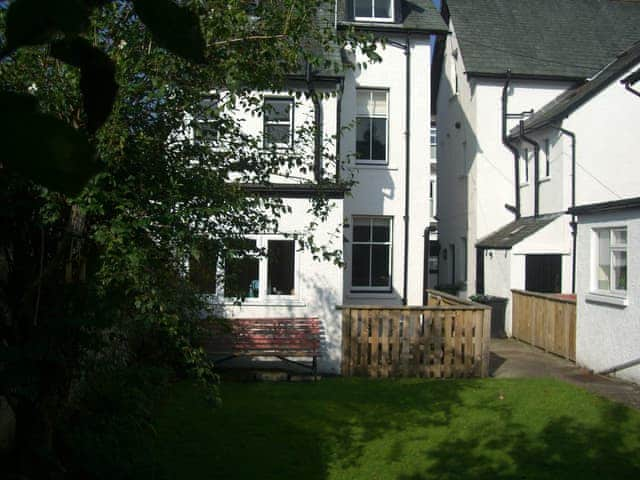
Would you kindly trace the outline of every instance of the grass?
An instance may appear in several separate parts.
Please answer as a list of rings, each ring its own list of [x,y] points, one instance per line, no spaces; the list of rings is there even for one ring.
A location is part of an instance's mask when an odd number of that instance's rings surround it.
[[[156,453],[164,476],[179,479],[289,479],[320,480],[393,479],[402,480],[478,478],[494,479],[579,478],[640,478],[640,413],[554,380],[475,380],[457,381],[326,379],[316,383],[226,383],[222,385],[223,406],[212,410],[193,386],[182,382],[172,388],[170,397],[159,410],[155,424],[157,435]]]

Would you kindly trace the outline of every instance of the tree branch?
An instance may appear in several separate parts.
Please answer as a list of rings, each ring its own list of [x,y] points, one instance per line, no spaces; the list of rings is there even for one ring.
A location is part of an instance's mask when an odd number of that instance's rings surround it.
[[[215,46],[220,46],[237,43],[248,41],[250,41],[280,39],[287,37],[287,35],[283,34],[279,34],[277,35],[257,35],[220,41],[214,42],[210,45]]]

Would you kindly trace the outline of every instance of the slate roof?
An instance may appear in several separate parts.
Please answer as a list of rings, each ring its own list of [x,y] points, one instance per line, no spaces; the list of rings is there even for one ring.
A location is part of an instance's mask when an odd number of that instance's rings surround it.
[[[550,125],[565,118],[614,82],[621,76],[640,62],[640,41],[631,48],[619,55],[616,60],[601,71],[593,78],[587,82],[563,93],[537,111],[524,122],[525,133]],[[520,133],[520,127],[516,126],[510,132],[510,138],[518,137]]]
[[[508,224],[491,234],[477,242],[476,246],[481,248],[502,249],[510,249],[520,242],[543,228],[564,214],[562,213],[541,215],[537,217],[522,217]]]
[[[592,76],[615,58],[616,54],[625,50],[640,39],[640,2],[629,0],[447,0],[454,28],[468,75],[504,76],[506,70],[511,69],[513,76],[560,78],[582,80]]]
[[[353,21],[351,10],[353,4],[351,0],[338,0],[338,17],[339,25],[344,26],[353,26],[359,29],[375,31],[397,32],[434,33],[439,33],[444,34],[448,32],[448,28],[436,9],[431,0],[395,0],[402,2],[397,21],[393,23],[381,22],[357,22]]]

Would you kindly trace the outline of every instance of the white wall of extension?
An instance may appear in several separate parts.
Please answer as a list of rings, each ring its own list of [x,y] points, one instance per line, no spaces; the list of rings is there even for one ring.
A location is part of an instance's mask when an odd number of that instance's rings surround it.
[[[576,360],[578,364],[597,372],[618,366],[640,358],[640,274],[640,257],[637,253],[640,248],[640,209],[634,209],[604,213],[584,215],[579,216],[577,267],[577,299]],[[594,293],[594,264],[596,257],[594,228],[627,227],[627,277],[628,281],[626,295],[611,296]],[[615,375],[640,384],[640,364],[620,371]]]

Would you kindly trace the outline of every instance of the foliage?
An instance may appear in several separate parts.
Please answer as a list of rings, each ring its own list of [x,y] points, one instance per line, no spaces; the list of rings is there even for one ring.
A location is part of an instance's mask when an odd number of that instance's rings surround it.
[[[223,408],[211,411],[190,384],[179,384],[172,388],[170,399],[159,409],[154,421],[160,471],[170,478],[194,478],[212,476],[231,480],[256,478],[269,479],[293,478],[343,480],[372,479],[463,479],[634,478],[640,468],[640,460],[635,454],[640,446],[640,413],[556,380],[544,379],[425,380],[421,379],[373,380],[353,379],[327,379],[311,383],[224,383],[221,388],[225,399]]]
[[[63,474],[76,456],[64,454],[69,437],[58,433],[73,406],[74,392],[85,391],[94,379],[119,378],[128,385],[137,378],[120,374],[131,369],[168,368],[197,378],[214,401],[216,378],[199,344],[199,320],[209,308],[186,278],[186,258],[198,256],[204,238],[210,239],[221,256],[248,233],[276,231],[280,217],[290,211],[281,200],[247,195],[241,182],[268,184],[278,175],[299,176],[308,181],[313,161],[305,147],[283,151],[265,147],[261,138],[247,135],[232,111],[262,116],[262,101],[255,89],[277,91],[286,88],[286,75],[308,65],[310,71],[333,68],[324,53],[340,44],[361,42],[348,31],[340,35],[315,20],[319,1],[262,1],[256,9],[247,11],[247,0],[201,0],[152,2],[115,0],[15,0],[0,12],[0,27],[6,32],[0,56],[0,141],[3,145],[0,186],[0,395],[7,395],[17,414],[20,427],[17,451],[10,466],[22,476],[42,478]],[[338,253],[316,244],[312,230],[326,216],[330,203],[320,195],[309,214],[316,216],[309,229],[296,237],[301,247],[310,249],[318,258],[339,261]],[[193,130],[204,123],[215,132],[213,139],[193,140]],[[302,124],[298,134],[301,141],[314,137],[314,126]],[[185,30],[169,28],[168,14],[185,24]],[[147,404],[147,395],[139,395],[136,403]],[[325,162],[333,161],[327,144]]]

